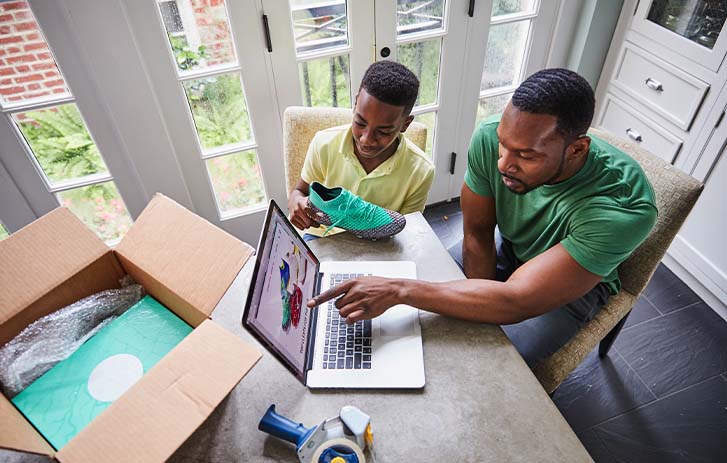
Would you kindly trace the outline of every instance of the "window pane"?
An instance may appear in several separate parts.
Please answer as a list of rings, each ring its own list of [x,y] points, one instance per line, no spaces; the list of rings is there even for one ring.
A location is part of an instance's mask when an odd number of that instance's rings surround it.
[[[60,96],[69,96],[69,91],[26,1],[17,1],[13,2],[0,2],[0,100],[3,104],[31,100],[51,95]]]
[[[536,0],[494,0],[492,14],[493,17],[503,15],[517,13],[523,13],[533,12]]]
[[[87,129],[75,104],[66,104],[50,108],[13,114],[13,119],[20,129],[38,162],[51,184],[54,184],[91,175],[108,173],[107,168],[98,150]]]
[[[297,53],[316,51],[340,46],[348,44],[347,28],[348,24],[346,2],[345,0],[332,0],[328,1],[314,0],[290,0],[290,5]]]
[[[475,128],[477,128],[483,120],[492,115],[501,113],[507,105],[513,93],[508,93],[506,94],[485,98],[480,100],[478,106]]]
[[[429,156],[430,159],[433,159],[433,147],[434,137],[436,129],[436,111],[431,111],[433,112],[429,112],[417,115],[414,120],[423,124],[427,127],[427,136],[425,153]]]
[[[212,184],[218,208],[222,214],[229,213],[248,207],[266,203],[266,198],[263,186],[261,174],[255,150],[250,150],[229,155],[221,156],[206,160],[207,167]]]
[[[443,19],[445,8],[445,0],[397,0],[397,36],[401,37],[410,34],[427,31],[439,30],[443,29],[444,22]]]
[[[349,55],[340,55],[332,57],[321,58],[316,60],[304,61],[299,64],[300,81],[304,104],[308,106],[341,107],[351,107]]]
[[[61,192],[57,194],[61,206],[67,207],[73,212],[104,241],[115,241],[121,239],[131,226],[132,220],[113,182],[107,182]]]
[[[224,0],[201,1],[187,0],[160,0],[158,2],[164,24],[179,72],[205,68],[222,64],[235,63],[236,59]]]
[[[441,50],[441,38],[432,40],[398,45],[398,61],[410,69],[420,80],[419,96],[416,104],[417,106],[436,103],[437,97],[439,71]]]
[[[703,46],[712,49],[716,43],[727,17],[727,6],[724,1],[709,1],[705,2],[699,1],[671,0],[667,1],[657,0],[651,4],[647,19],[669,30]]]
[[[9,236],[9,233],[2,223],[0,223],[0,241],[1,241]]]
[[[233,73],[185,81],[183,84],[192,113],[201,145],[205,150],[235,143],[249,142],[253,139],[248,112],[239,74]]]
[[[481,82],[481,91],[501,87],[514,85],[519,82],[521,76],[530,24],[530,20],[492,26],[489,33],[483,74]]]

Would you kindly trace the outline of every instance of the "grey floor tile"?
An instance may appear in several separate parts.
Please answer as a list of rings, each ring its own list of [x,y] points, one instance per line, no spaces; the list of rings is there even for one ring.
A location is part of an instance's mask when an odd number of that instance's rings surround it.
[[[600,438],[594,430],[588,430],[576,434],[579,439],[590,455],[596,463],[612,463],[615,461],[613,456],[602,442]]]
[[[727,369],[727,323],[704,303],[694,305],[623,330],[616,340],[614,345],[617,350],[651,390],[659,397],[677,391],[723,372]]]
[[[437,236],[446,249],[457,242],[463,237],[462,224],[462,216],[461,211],[448,216],[446,220],[442,218],[430,220],[427,221]]]
[[[572,428],[576,431],[580,431],[654,400],[657,399],[630,368],[619,354],[612,350],[606,358],[600,359],[595,348],[555,392],[552,399]]]
[[[660,264],[645,290],[645,294],[651,303],[662,313],[667,313],[682,308],[700,301],[701,299],[683,282],[664,265]]]
[[[624,326],[626,328],[657,317],[661,315],[657,309],[652,305],[646,296],[642,295],[637,301],[634,307],[628,317]]]
[[[727,383],[718,376],[711,379],[659,400],[592,428],[612,457],[611,461],[623,461],[645,463],[649,462],[668,463],[676,462],[695,463],[724,463],[727,453]]]
[[[429,221],[429,224],[441,242],[444,243],[452,240],[450,228],[447,223],[441,219],[437,219],[435,220]]]
[[[443,216],[453,214],[461,211],[460,207],[459,198],[456,198],[449,202],[445,202],[430,206],[426,207],[423,213],[424,216],[427,221],[441,219]]]

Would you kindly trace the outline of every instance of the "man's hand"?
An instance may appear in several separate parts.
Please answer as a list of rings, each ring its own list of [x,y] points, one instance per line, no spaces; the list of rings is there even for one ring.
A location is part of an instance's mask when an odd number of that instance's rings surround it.
[[[345,318],[348,325],[353,324],[357,321],[374,318],[382,314],[389,308],[400,303],[401,297],[400,291],[401,285],[400,280],[378,277],[360,277],[345,282],[322,293],[308,302],[307,307],[312,308],[339,296],[342,296],[335,301],[335,305],[339,310],[340,316]]]
[[[290,213],[289,219],[294,226],[301,230],[304,230],[310,227],[318,227],[319,223],[309,217],[306,212],[307,208],[307,202],[308,184],[300,180],[298,185],[295,189],[291,191],[288,206]]]

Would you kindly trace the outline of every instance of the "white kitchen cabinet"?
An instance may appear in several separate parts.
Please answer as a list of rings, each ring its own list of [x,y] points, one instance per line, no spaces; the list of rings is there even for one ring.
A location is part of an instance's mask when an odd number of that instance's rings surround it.
[[[724,62],[727,54],[727,0],[626,0],[596,93],[597,103],[594,125],[641,146],[705,183],[704,192],[669,250],[664,262],[720,315],[727,320],[727,160],[723,153],[727,145],[727,120],[723,120],[727,106],[727,66]]]

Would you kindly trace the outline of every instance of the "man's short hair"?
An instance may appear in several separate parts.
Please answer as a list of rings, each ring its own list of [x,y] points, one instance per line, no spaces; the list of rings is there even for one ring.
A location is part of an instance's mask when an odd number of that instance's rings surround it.
[[[404,113],[408,116],[414,105],[417,99],[419,87],[419,81],[415,74],[403,65],[392,61],[384,60],[373,63],[369,66],[364,75],[360,87],[380,101],[395,106],[403,106],[405,109]]]
[[[557,130],[567,138],[574,138],[586,133],[591,124],[594,115],[595,99],[593,90],[588,82],[582,76],[570,70],[561,68],[553,68],[539,71],[527,78],[514,92],[511,100],[513,105],[521,111],[532,113],[553,115],[557,117]]]

